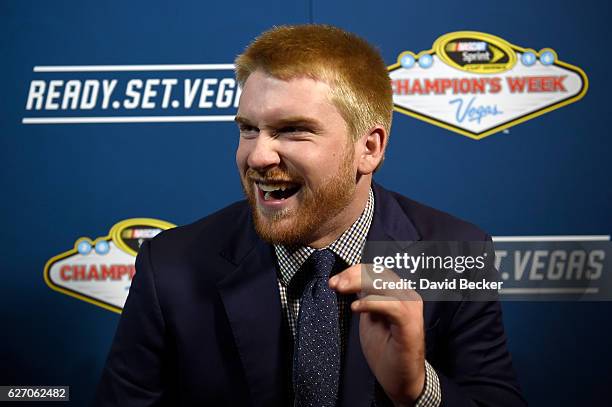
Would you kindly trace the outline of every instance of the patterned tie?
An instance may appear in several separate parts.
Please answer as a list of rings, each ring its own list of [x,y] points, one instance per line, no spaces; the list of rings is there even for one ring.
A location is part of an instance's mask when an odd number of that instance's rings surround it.
[[[335,407],[338,396],[340,369],[340,345],[338,312],[336,294],[327,284],[336,259],[335,255],[328,249],[313,252],[307,263],[310,273],[301,298],[294,352],[293,375],[293,380],[295,395],[295,406],[302,407]]]

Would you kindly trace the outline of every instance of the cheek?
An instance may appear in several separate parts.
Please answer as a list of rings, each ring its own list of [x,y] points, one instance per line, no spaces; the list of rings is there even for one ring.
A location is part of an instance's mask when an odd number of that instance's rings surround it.
[[[339,167],[341,157],[338,153],[310,152],[300,151],[293,160],[287,159],[286,163],[291,170],[301,175],[308,186],[313,188],[316,187],[330,176],[336,173]]]
[[[249,151],[245,143],[241,140],[236,151],[236,156],[235,158],[237,167],[241,172],[242,173],[246,170]]]
[[[290,171],[299,173],[303,177],[310,178],[313,172],[318,168],[325,164],[318,150],[312,146],[299,143],[283,146],[284,147],[280,153],[284,164]]]

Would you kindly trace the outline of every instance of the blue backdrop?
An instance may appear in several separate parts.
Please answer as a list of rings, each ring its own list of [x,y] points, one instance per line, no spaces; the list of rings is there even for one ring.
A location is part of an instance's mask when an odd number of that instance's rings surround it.
[[[470,1],[413,2],[390,0],[375,2],[309,0],[293,2],[275,0],[219,2],[187,1],[19,1],[0,2],[0,36],[2,96],[0,103],[2,255],[0,294],[1,385],[70,385],[73,405],[86,405],[90,401],[120,315],[49,289],[42,277],[46,260],[71,248],[78,236],[105,236],[112,225],[125,218],[150,217],[181,224],[192,222],[242,197],[234,161],[237,133],[232,122],[65,124],[23,124],[22,118],[37,115],[25,110],[31,80],[56,78],[32,71],[35,66],[153,64],[229,64],[254,36],[273,25],[312,22],[333,24],[355,32],[378,46],[389,66],[403,50],[426,50],[440,34],[460,30],[475,30],[494,34],[516,44],[537,49],[553,47],[562,59],[583,68],[591,84],[585,99],[478,141],[396,113],[386,162],[376,179],[389,188],[478,224],[493,235],[609,235],[612,230],[610,173],[612,168],[608,101],[611,33],[607,26],[611,16],[609,3],[586,0],[580,2],[515,0],[510,2]],[[507,302],[504,307],[509,344],[526,397],[532,406],[610,405],[612,352],[610,346],[612,304],[608,302],[576,303],[564,302]],[[140,78],[155,77],[143,72]]]

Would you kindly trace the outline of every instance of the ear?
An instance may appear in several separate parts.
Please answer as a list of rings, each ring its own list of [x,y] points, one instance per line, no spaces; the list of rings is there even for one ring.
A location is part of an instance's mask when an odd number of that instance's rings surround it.
[[[388,139],[388,135],[385,129],[381,126],[375,126],[365,134],[357,141],[359,154],[357,171],[362,175],[372,174],[377,169],[384,159],[384,153]]]

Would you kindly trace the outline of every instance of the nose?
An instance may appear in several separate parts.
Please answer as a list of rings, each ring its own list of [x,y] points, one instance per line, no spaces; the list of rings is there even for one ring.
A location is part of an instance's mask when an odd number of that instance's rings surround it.
[[[277,140],[262,133],[252,142],[254,144],[247,158],[247,163],[250,168],[257,170],[264,170],[269,167],[275,166],[280,164],[280,156],[277,150]]]

